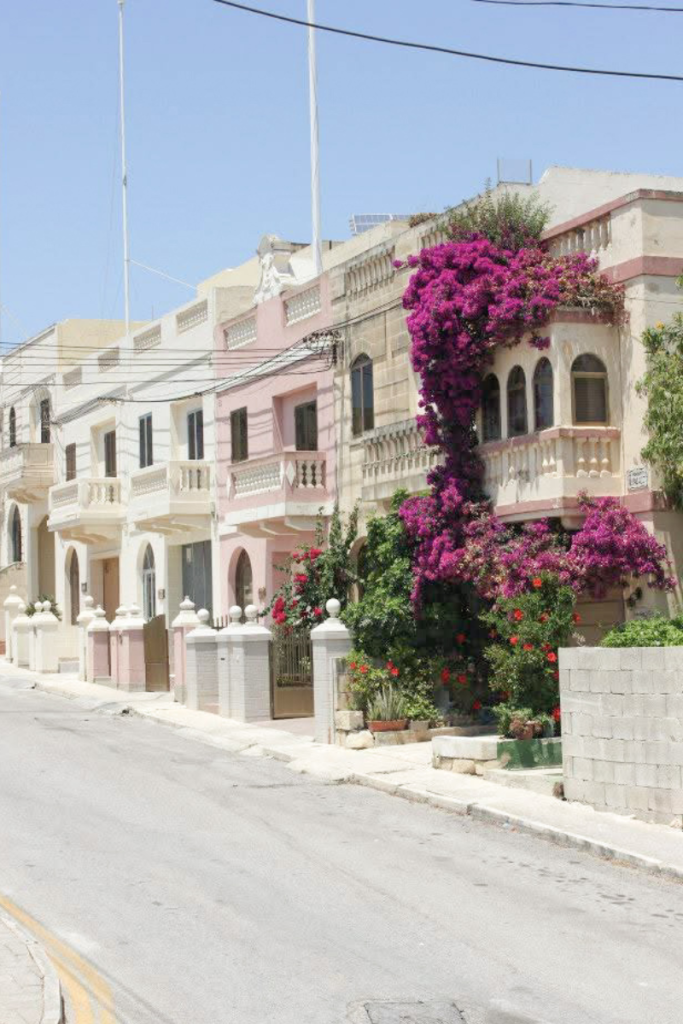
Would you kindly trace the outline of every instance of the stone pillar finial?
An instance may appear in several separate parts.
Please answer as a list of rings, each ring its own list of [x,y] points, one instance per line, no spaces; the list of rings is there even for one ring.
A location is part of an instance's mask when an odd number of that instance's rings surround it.
[[[335,619],[339,617],[341,609],[341,605],[339,601],[335,598],[330,598],[326,603],[326,610],[330,618]]]
[[[83,602],[86,610],[94,610],[94,598],[90,595],[86,595]]]
[[[34,614],[37,615],[42,613],[43,608],[43,604],[41,601],[38,601],[34,602]]]
[[[247,620],[246,625],[249,626],[253,626],[257,625],[258,609],[252,604],[246,606],[245,611],[245,616]]]
[[[181,611],[194,611],[195,605],[187,595],[185,597],[179,606]]]
[[[210,621],[210,612],[206,609],[200,609],[197,614],[201,627],[207,627]]]
[[[242,617],[242,608],[237,605],[233,605],[229,610],[229,617],[232,625],[240,625]]]

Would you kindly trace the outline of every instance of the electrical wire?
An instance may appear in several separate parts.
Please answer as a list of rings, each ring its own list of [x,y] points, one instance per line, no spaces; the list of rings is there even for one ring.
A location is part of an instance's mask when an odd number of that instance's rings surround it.
[[[683,13],[683,8],[634,4],[615,4],[592,2],[580,2],[580,0],[473,0],[473,2],[497,5],[539,7],[551,6],[556,7],[568,7],[634,11],[643,12]]]
[[[683,82],[683,75],[625,71],[536,62],[465,51],[436,45],[397,39],[311,22],[239,3],[234,0],[212,0],[220,5],[282,22],[343,36],[399,47],[454,56],[469,59],[512,66],[596,76]]]

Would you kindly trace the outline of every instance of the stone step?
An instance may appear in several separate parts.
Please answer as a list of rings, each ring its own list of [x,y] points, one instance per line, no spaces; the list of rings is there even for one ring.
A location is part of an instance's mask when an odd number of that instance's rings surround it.
[[[58,664],[58,669],[59,673],[77,674],[79,670],[79,662],[78,658],[75,659],[71,658],[60,658]]]
[[[557,788],[563,784],[563,769],[559,768],[544,768],[524,770],[485,769],[482,776],[485,780],[513,788],[517,788],[548,796],[561,796]]]

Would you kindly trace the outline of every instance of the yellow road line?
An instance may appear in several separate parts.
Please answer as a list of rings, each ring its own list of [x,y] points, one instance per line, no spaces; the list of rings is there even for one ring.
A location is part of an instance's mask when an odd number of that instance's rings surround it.
[[[6,897],[0,895],[0,906],[44,944],[47,952],[54,963],[72,1004],[76,1018],[74,1024],[95,1024],[89,993],[94,997],[99,1013],[100,1024],[116,1024],[113,1012],[113,1000],[111,989],[98,972],[77,953],[55,935]],[[84,986],[78,975],[86,982]]]

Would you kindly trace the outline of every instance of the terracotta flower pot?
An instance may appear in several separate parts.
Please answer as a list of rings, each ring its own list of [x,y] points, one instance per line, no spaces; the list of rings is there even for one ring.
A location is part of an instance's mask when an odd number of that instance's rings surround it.
[[[368,729],[372,732],[397,731],[405,730],[407,723],[407,719],[397,720],[384,721],[376,720],[367,722]]]

